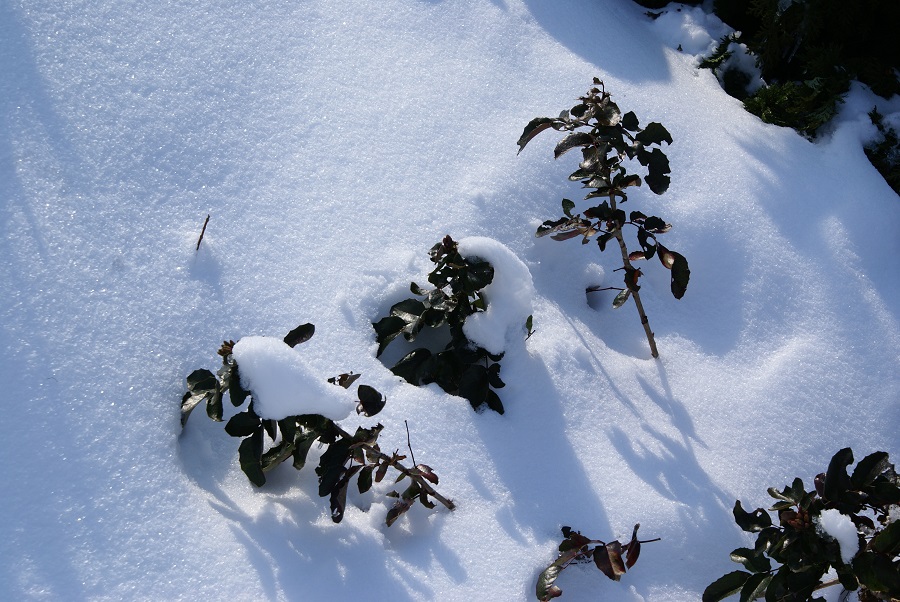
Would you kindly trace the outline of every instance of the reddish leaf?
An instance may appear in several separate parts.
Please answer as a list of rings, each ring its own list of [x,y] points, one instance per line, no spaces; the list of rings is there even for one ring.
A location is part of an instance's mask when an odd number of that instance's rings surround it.
[[[619,541],[614,541],[602,546],[598,546],[594,549],[593,558],[596,565],[606,576],[615,581],[619,581],[622,575],[626,574],[626,567],[622,557],[622,547]]]

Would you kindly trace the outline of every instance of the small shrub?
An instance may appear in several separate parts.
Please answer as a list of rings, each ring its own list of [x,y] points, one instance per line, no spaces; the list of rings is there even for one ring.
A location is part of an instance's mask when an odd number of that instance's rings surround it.
[[[900,494],[900,480],[886,452],[875,452],[861,460],[849,476],[846,469],[854,462],[852,451],[845,447],[833,457],[826,472],[815,476],[813,489],[808,491],[799,477],[781,491],[769,487],[768,494],[778,501],[767,511],[760,507],[748,513],[737,500],[733,510],[735,521],[744,531],[758,534],[753,548],[741,547],[731,552],[731,559],[747,569],[730,572],[707,587],[702,598],[703,602],[716,602],[737,593],[743,602],[763,597],[768,601],[796,602],[825,599],[814,597],[815,592],[838,584],[848,591],[857,591],[860,601],[892,600],[900,596],[900,521],[896,520]],[[837,523],[843,530],[836,539],[832,534],[837,527],[822,527],[826,518]],[[836,571],[838,579],[821,584],[823,576],[832,568]],[[776,525],[768,512],[777,512]]]
[[[562,527],[563,541],[559,544],[559,557],[540,574],[536,588],[536,597],[542,602],[561,596],[563,591],[554,583],[562,571],[571,564],[588,563],[593,561],[599,570],[612,580],[618,581],[637,561],[641,550],[641,544],[658,541],[659,539],[641,541],[637,540],[637,532],[640,526],[638,523],[634,528],[631,540],[624,546],[618,541],[607,543],[600,540],[592,540],[566,526]]]
[[[670,168],[667,157],[660,148],[661,142],[672,143],[671,135],[660,123],[652,122],[641,128],[634,112],[622,113],[598,78],[594,78],[594,85],[570,110],[565,110],[556,118],[535,118],[526,126],[518,142],[520,152],[535,136],[548,129],[569,132],[555,147],[554,156],[558,158],[574,148],[581,148],[582,158],[578,169],[569,176],[569,181],[579,181],[589,191],[584,200],[604,198],[603,203],[573,214],[575,203],[567,198],[562,200],[563,217],[543,223],[535,232],[538,237],[550,235],[552,239],[559,241],[580,238],[583,245],[596,236],[601,252],[614,238],[621,253],[625,288],[609,287],[620,291],[613,301],[613,308],[621,307],[632,296],[648,340],[653,358],[658,356],[655,340],[639,294],[641,269],[633,267],[632,262],[658,257],[663,266],[671,271],[671,292],[676,299],[682,298],[687,288],[690,274],[687,259],[659,243],[656,237],[667,232],[673,227],[661,218],[633,210],[628,216],[617,204],[628,201],[627,188],[641,186],[644,181],[653,193],[660,195],[668,189]],[[640,251],[629,252],[622,233],[625,225],[635,228]],[[626,161],[635,160],[648,169],[645,178],[626,170]]]
[[[390,526],[417,501],[429,508],[436,506],[429,496],[453,511],[455,505],[436,491],[431,484],[438,484],[438,477],[428,465],[413,463],[412,468],[402,464],[406,457],[396,451],[389,455],[381,451],[377,439],[384,426],[380,424],[368,429],[359,427],[352,436],[336,422],[320,414],[306,414],[286,417],[278,420],[264,418],[257,414],[257,395],[242,386],[238,365],[233,356],[234,341],[225,341],[218,352],[222,359],[222,365],[216,375],[205,369],[194,370],[186,379],[188,390],[181,400],[181,423],[184,428],[191,412],[199,405],[205,403],[208,416],[218,422],[223,421],[223,398],[227,392],[233,406],[246,408],[231,417],[225,425],[226,434],[242,439],[238,449],[240,467],[250,482],[260,488],[266,483],[266,473],[290,458],[296,470],[304,469],[308,453],[315,442],[326,448],[315,470],[319,481],[318,493],[320,497],[329,497],[332,520],[337,523],[342,520],[345,511],[347,491],[353,477],[357,477],[357,489],[362,494],[383,480],[391,467],[399,473],[396,483],[409,477],[409,485],[401,492],[393,491],[387,495],[398,498],[386,515],[386,524]],[[357,413],[367,416],[377,415],[385,406],[385,399],[375,388],[359,384]],[[284,343],[291,347],[301,344],[314,335],[313,324],[303,324],[284,337]],[[349,389],[358,378],[358,374],[347,373],[328,379],[329,383]]]
[[[900,139],[896,130],[884,124],[883,117],[875,108],[868,114],[871,120],[878,130],[880,139],[865,146],[864,150],[871,163],[881,174],[894,191],[900,194]]]
[[[435,266],[427,280],[436,288],[426,289],[413,282],[410,287],[412,293],[422,298],[408,298],[392,306],[389,315],[373,323],[378,343],[377,357],[381,355],[388,345],[401,334],[407,342],[413,342],[424,328],[449,328],[450,340],[442,351],[434,353],[425,347],[417,348],[405,355],[390,371],[414,385],[437,383],[446,393],[466,398],[474,409],[481,410],[485,406],[501,414],[505,411],[495,390],[505,386],[499,375],[501,355],[492,354],[468,339],[462,329],[469,315],[486,310],[487,304],[481,291],[493,281],[494,269],[489,263],[478,258],[465,258],[460,255],[455,241],[448,235],[430,250],[429,255]]]

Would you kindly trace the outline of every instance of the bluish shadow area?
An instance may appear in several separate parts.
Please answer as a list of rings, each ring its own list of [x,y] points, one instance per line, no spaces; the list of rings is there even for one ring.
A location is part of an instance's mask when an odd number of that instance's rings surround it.
[[[178,454],[186,474],[197,486],[210,494],[209,506],[228,521],[235,540],[246,549],[249,570],[255,573],[267,599],[303,599],[340,600],[352,598],[362,591],[371,591],[388,600],[434,599],[436,593],[420,575],[430,573],[437,565],[458,584],[468,576],[458,555],[441,542],[440,533],[446,519],[453,519],[443,507],[433,511],[416,506],[390,527],[382,527],[383,538],[371,532],[355,528],[354,523],[371,521],[364,511],[382,519],[393,500],[371,492],[363,496],[357,495],[352,485],[344,520],[339,524],[317,520],[328,514],[328,499],[318,497],[315,470],[319,451],[314,448],[306,467],[299,473],[286,463],[268,474],[264,489],[252,492],[266,499],[263,509],[255,515],[249,514],[236,503],[222,485],[229,471],[237,464],[240,439],[227,436],[220,423],[212,423],[202,415],[192,417],[177,443]],[[297,495],[298,488],[307,495]]]
[[[543,362],[529,355],[522,342],[505,353],[501,375],[508,385],[498,391],[507,411],[502,417],[487,411],[474,422],[491,463],[508,495],[510,503],[498,513],[497,520],[511,538],[522,543],[532,533],[536,539],[560,539],[560,525],[568,525],[588,533],[610,533],[611,527],[603,502],[589,480],[582,459],[576,451],[567,429],[563,400]],[[482,484],[488,491],[497,489],[480,475],[473,475],[472,482]],[[543,567],[537,567],[533,576],[535,580]]]
[[[644,9],[629,1],[597,0],[525,0],[525,5],[540,26],[550,35],[581,58],[619,79],[634,82],[665,81],[671,77],[661,42],[657,40],[642,22]]]

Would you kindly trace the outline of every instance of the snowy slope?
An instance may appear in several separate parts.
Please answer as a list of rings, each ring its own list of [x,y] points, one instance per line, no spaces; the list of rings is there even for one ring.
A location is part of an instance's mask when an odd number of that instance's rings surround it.
[[[644,537],[660,537],[619,584],[590,567],[572,567],[560,578],[565,600],[694,601],[707,584],[733,568],[727,553],[745,542],[730,513],[736,497],[753,507],[769,503],[764,489],[818,473],[839,448],[900,453],[898,397],[900,202],[862,154],[867,118],[852,115],[817,145],[747,114],[675,41],[703,46],[695,20],[654,24],[627,0],[385,0],[351,3],[323,0],[214,3],[12,0],[0,4],[0,374],[5,385],[5,431],[0,443],[5,520],[0,522],[0,599],[250,599],[519,600],[531,597],[537,574],[554,559],[561,524],[605,540],[628,536],[637,521]],[[352,369],[387,396],[381,447],[405,450],[407,419],[416,456],[441,475],[440,490],[458,503],[456,512],[416,510],[387,530],[384,496],[354,499],[341,525],[332,524],[312,470],[278,469],[261,492],[248,483],[236,464],[237,442],[197,412],[181,435],[178,406],[188,372],[216,364],[220,341],[249,335],[282,336],[302,322],[315,322],[317,335],[299,350],[324,378]],[[666,241],[690,260],[693,279],[684,300],[672,300],[663,271],[649,266],[642,291],[662,356],[652,361],[633,308],[610,309],[611,293],[585,297],[585,286],[616,282],[614,256],[532,236],[537,223],[558,216],[560,198],[579,194],[564,178],[574,166],[552,160],[553,135],[544,134],[517,157],[515,142],[529,119],[567,109],[597,75],[621,107],[671,131],[672,187],[660,198],[641,188],[631,199],[675,224]],[[377,358],[371,324],[428,272],[427,249],[446,235],[491,237],[513,251],[533,275],[535,335],[511,345],[503,362],[505,416],[473,413],[465,401],[400,381]],[[193,249],[207,213],[212,215],[199,253]],[[345,427],[376,422],[350,417]]]

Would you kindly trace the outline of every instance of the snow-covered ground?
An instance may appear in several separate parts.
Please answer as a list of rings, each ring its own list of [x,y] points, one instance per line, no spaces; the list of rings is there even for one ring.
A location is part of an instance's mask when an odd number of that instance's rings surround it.
[[[865,158],[860,142],[875,134],[864,111],[899,112],[900,102],[876,99],[858,86],[835,128],[815,145],[789,130],[761,123],[694,65],[724,30],[695,8],[653,22],[629,0],[294,0],[136,3],[117,0],[11,0],[0,3],[0,376],[4,385],[0,599],[522,600],[531,597],[538,573],[555,558],[562,524],[599,539],[627,538],[638,521],[647,543],[637,565],[617,584],[590,566],[568,568],[558,582],[566,600],[693,601],[708,583],[736,567],[727,554],[748,541],[730,516],[737,497],[749,508],[770,504],[765,488],[816,475],[840,447],[900,454],[900,269],[900,201]],[[284,465],[257,491],[237,465],[237,442],[198,411],[181,434],[178,409],[187,373],[217,366],[220,342],[252,335],[280,337],[305,321],[317,325],[314,338],[295,350],[322,379],[353,369],[389,398],[378,418],[349,417],[344,428],[383,422],[382,448],[406,450],[406,419],[417,459],[433,467],[457,511],[416,509],[387,529],[385,489],[351,499],[343,523],[333,525],[311,466],[299,473]],[[664,242],[689,258],[692,282],[682,301],[670,298],[667,271],[649,265],[641,290],[662,356],[652,361],[633,307],[611,310],[612,291],[585,296],[585,287],[619,283],[614,254],[532,236],[539,222],[558,217],[560,197],[579,198],[571,158],[552,161],[553,135],[544,133],[517,156],[516,141],[528,121],[569,107],[600,76],[622,109],[669,128],[672,186],[663,197],[636,189],[629,202],[674,224]],[[416,388],[393,376],[378,358],[372,324],[429,272],[428,250],[445,235],[488,238],[507,247],[532,274],[535,335],[510,339],[502,367],[504,415],[480,413],[434,386]],[[206,214],[212,216],[199,251],[194,248]]]

